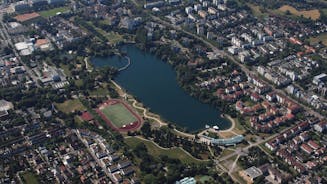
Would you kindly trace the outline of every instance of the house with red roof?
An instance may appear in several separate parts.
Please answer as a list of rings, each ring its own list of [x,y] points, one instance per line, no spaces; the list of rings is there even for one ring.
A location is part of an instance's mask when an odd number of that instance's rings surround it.
[[[290,121],[294,119],[295,117],[292,113],[288,113],[290,114],[286,114],[284,117],[286,118],[286,120]]]
[[[252,101],[253,100],[255,102],[257,102],[261,100],[261,98],[258,93],[254,92],[255,93],[252,93],[250,97]]]
[[[311,153],[312,155],[313,150],[310,146],[304,143],[300,146],[301,150],[302,150],[306,153],[310,155]]]
[[[305,164],[308,169],[312,169],[316,167],[317,167],[318,163],[313,161],[309,161]]]
[[[242,109],[243,109],[244,106],[242,101],[237,101],[236,104],[236,110],[239,111]]]
[[[277,144],[275,144],[274,140],[272,140],[270,141],[265,143],[265,146],[271,151],[275,151],[277,148],[278,147]]]
[[[310,141],[309,140],[307,144],[313,149],[316,150],[318,150],[320,147],[315,141],[311,140]]]
[[[322,121],[319,123],[314,125],[314,129],[319,132],[324,132],[322,131],[327,130],[327,121]]]
[[[302,45],[303,43],[301,41],[294,37],[290,37],[289,40],[292,44]]]
[[[317,156],[321,156],[322,155],[327,151],[325,147],[321,147],[321,148],[315,151],[315,155]]]

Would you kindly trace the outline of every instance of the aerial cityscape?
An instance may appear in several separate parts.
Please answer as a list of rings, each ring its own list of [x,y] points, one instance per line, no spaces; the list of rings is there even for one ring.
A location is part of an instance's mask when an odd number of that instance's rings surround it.
[[[78,183],[171,184],[262,184],[327,184],[327,0],[0,0],[0,184]]]

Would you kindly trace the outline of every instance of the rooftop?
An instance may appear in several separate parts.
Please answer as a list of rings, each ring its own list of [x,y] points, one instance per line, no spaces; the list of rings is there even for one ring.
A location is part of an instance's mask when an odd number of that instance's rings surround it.
[[[245,170],[244,169],[244,173],[248,176],[253,179],[258,177],[262,175],[263,174],[262,171],[254,166],[253,166],[249,168]]]

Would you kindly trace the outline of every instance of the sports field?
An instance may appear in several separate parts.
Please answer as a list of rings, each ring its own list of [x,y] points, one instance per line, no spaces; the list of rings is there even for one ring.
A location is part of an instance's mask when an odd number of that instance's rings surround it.
[[[125,125],[127,125],[136,121],[138,121],[137,120],[134,115],[129,112],[123,104],[120,103],[112,105],[108,106],[107,106],[102,109],[100,109],[105,116],[117,127],[122,127]]]
[[[60,12],[61,13],[63,13],[69,11],[69,7],[60,7],[52,9],[39,12],[39,14],[43,17],[47,18],[53,16],[57,15],[56,14]]]
[[[134,111],[133,111],[131,107],[121,100],[113,99],[105,102],[99,106],[97,110],[98,114],[102,117],[103,121],[104,119],[108,125],[115,130],[122,131],[127,131],[134,130],[140,127],[140,126],[142,122],[142,118]]]

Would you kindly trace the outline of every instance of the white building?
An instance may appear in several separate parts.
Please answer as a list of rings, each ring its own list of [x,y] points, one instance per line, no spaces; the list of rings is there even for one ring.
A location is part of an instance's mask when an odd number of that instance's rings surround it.
[[[7,111],[13,109],[14,107],[12,103],[8,101],[2,99],[1,101],[0,99],[0,111]]]
[[[323,82],[327,81],[327,74],[323,73],[314,77],[312,82],[314,83],[312,84],[319,85],[321,83],[325,83]]]
[[[185,9],[185,13],[188,14],[192,13],[194,9],[193,8],[189,6],[190,7],[186,7]]]

